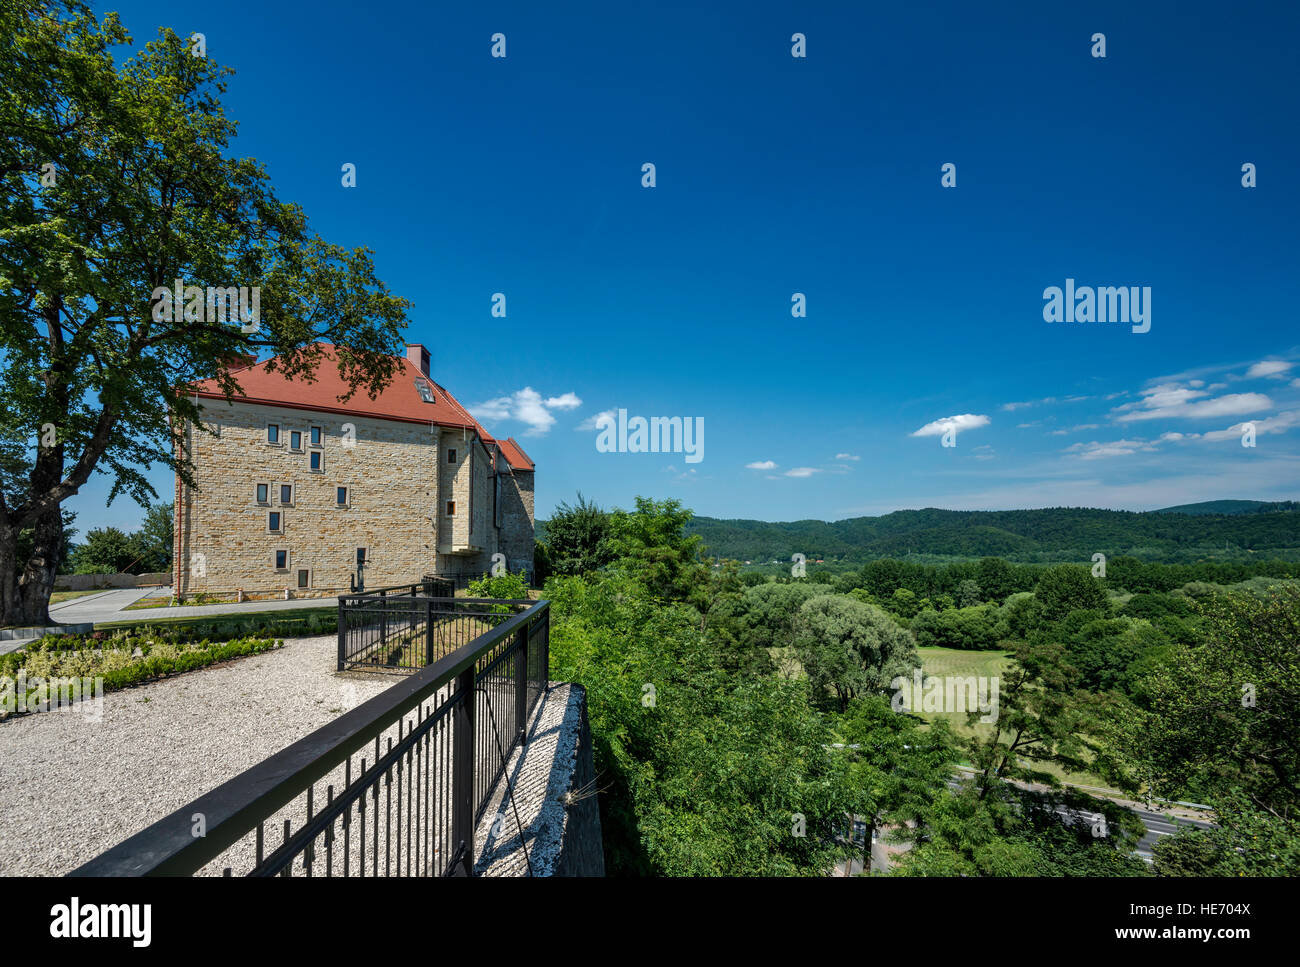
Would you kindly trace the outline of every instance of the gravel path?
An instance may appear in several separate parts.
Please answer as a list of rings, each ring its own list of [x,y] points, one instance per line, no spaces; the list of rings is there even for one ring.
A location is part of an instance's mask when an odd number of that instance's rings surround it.
[[[332,635],[286,640],[282,649],[105,695],[101,722],[89,721],[76,709],[16,716],[0,723],[0,875],[61,875],[323,725],[342,712],[394,685],[398,677],[377,673],[335,673],[337,637]]]

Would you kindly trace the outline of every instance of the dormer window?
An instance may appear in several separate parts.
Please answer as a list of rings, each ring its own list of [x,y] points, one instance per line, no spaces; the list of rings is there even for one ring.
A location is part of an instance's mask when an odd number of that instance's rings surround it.
[[[416,379],[414,382],[423,402],[430,403],[434,403],[435,399],[432,388],[428,381],[421,379]]]

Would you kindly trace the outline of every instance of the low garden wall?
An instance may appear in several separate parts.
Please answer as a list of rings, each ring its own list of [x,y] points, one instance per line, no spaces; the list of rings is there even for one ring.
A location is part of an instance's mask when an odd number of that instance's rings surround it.
[[[145,587],[170,585],[172,579],[170,572],[154,572],[137,575],[120,573],[112,574],[75,574],[57,575],[55,581],[55,590],[67,590],[74,591],[100,589]]]

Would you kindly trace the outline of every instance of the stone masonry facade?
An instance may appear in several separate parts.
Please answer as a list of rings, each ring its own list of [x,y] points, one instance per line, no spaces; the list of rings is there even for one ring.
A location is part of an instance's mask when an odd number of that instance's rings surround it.
[[[177,481],[174,592],[180,598],[203,594],[219,599],[335,596],[350,591],[357,576],[358,549],[364,549],[363,581],[367,589],[411,583],[430,573],[467,579],[488,573],[496,562],[531,576],[534,541],[533,469],[510,465],[498,443],[473,429],[235,400],[203,399],[203,430],[188,426],[183,437],[194,467],[196,490]]]

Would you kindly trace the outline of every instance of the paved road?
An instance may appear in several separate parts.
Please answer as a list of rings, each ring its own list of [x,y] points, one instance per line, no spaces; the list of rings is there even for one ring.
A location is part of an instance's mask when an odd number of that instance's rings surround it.
[[[1178,827],[1213,828],[1213,823],[1194,817],[1194,810],[1180,807],[1176,810],[1184,815],[1172,817],[1169,813],[1150,810],[1137,803],[1107,796],[1112,801],[1124,806],[1139,817],[1146,829],[1135,851],[1138,856],[1148,863],[1152,862],[1152,849],[1162,837],[1173,834]],[[1074,818],[1090,826],[1101,818],[1100,814],[1080,810]],[[958,766],[962,777],[970,779],[973,775],[973,770]],[[955,788],[961,781],[955,777],[949,784]],[[1057,810],[1066,816],[1066,811],[1062,807]]]

